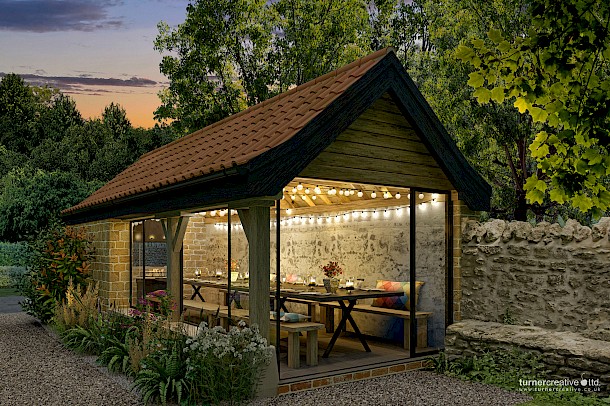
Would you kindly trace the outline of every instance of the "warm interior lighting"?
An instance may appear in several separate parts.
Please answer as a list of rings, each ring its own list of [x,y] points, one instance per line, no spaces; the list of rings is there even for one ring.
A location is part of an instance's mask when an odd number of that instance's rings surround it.
[[[400,199],[401,197],[400,191],[399,193],[398,191],[395,195],[395,196],[396,199]]]
[[[316,195],[312,195],[311,199],[314,200],[318,199],[317,198],[317,196]]]
[[[420,200],[424,198],[424,194],[423,193],[419,193],[418,197],[419,197]]]
[[[314,190],[315,195],[316,194],[320,194],[321,192],[321,190],[319,186],[317,184]]]
[[[374,190],[371,194],[371,198],[374,199],[378,196],[377,195],[375,191]]]
[[[297,193],[297,191],[296,187],[293,187],[292,189],[292,193],[295,194]]]
[[[357,197],[361,198],[363,197],[363,193],[360,189],[357,193]]]
[[[433,200],[434,200],[438,199],[439,195],[437,193],[433,193],[431,196]]]
[[[298,186],[297,184],[297,189],[300,190],[304,189],[303,188],[303,186],[301,182],[299,182]]]
[[[310,194],[310,189],[308,188],[305,189],[305,194]]]
[[[306,195],[302,195],[301,197],[303,201],[306,201],[307,198]]]
[[[292,211],[291,209],[286,209],[286,214],[290,215]]]

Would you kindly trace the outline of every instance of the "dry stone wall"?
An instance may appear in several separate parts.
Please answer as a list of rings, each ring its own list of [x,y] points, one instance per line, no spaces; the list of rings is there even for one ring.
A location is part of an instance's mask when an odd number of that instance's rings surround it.
[[[544,367],[544,374],[536,379],[570,379],[580,383],[583,378],[587,379],[586,386],[576,384],[576,389],[589,393],[605,396],[610,395],[610,346],[604,341],[588,339],[576,333],[568,332],[552,332],[539,327],[510,325],[472,320],[464,320],[448,327],[446,335],[446,355],[451,356],[469,356],[478,355],[488,350],[509,350],[517,346],[522,350],[537,355]]]
[[[610,341],[610,218],[603,218],[590,229],[571,219],[563,226],[542,222],[533,227],[530,223],[495,220],[484,223],[468,221],[463,231],[462,266],[462,294],[461,307],[463,319],[472,319],[495,322],[508,321],[521,325],[538,326],[549,330],[578,332],[587,338]]]

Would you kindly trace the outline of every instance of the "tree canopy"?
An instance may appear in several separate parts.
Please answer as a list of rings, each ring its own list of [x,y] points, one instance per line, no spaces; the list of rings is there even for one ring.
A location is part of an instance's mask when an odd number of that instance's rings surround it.
[[[473,40],[470,46],[460,46],[458,56],[476,69],[471,74],[468,82],[475,90],[474,95],[481,104],[511,102],[522,113],[528,113],[539,130],[529,148],[532,157],[536,159],[538,171],[530,176],[525,185],[530,201],[542,203],[546,197],[558,203],[568,202],[583,212],[591,211],[597,217],[610,208],[610,193],[606,179],[610,173],[610,157],[608,153],[610,116],[610,3],[593,0],[573,0],[558,2],[551,0],[532,0],[529,9],[532,16],[532,26],[524,36],[513,36],[496,27],[489,30],[486,37]]]
[[[115,103],[108,105],[99,119],[83,119],[72,98],[53,88],[29,86],[19,75],[9,74],[0,80],[0,164],[0,239],[15,241],[28,238],[59,216],[60,211],[77,203],[103,184],[111,179],[146,152],[165,144],[174,138],[172,128],[159,126],[149,130],[132,127],[123,108]]]

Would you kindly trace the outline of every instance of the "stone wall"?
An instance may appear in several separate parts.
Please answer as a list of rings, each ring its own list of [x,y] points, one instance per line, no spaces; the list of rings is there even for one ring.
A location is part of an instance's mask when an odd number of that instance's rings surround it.
[[[360,218],[327,222],[318,225],[317,221],[286,225],[281,228],[281,253],[282,274],[292,274],[304,277],[312,273],[321,281],[323,274],[319,266],[331,260],[338,261],[345,271],[344,276],[364,279],[365,286],[374,287],[378,279],[409,281],[409,218],[406,208],[399,217],[393,210],[387,218],[381,209],[375,219],[372,215],[364,219]],[[427,204],[425,210],[418,210],[416,259],[418,276],[417,280],[426,282],[420,291],[419,310],[433,312],[429,325],[429,345],[441,347],[444,339],[445,319],[445,209],[443,203]],[[227,229],[204,222],[202,216],[195,216],[190,219],[184,242],[184,277],[192,276],[196,268],[214,270],[218,268],[226,269],[227,247]],[[402,332],[402,321],[395,318],[354,314],[363,333],[400,339]],[[242,272],[247,270],[248,246],[243,230],[233,219],[232,240],[232,258],[236,260]],[[276,245],[274,227],[272,227],[271,246],[271,273],[275,272],[275,259]]]
[[[510,325],[472,320],[465,320],[449,326],[446,333],[445,348],[447,356],[472,356],[486,351],[499,349],[508,350],[516,347],[539,356],[546,372],[536,379],[570,379],[580,381],[584,378],[588,379],[587,386],[591,393],[598,393],[604,396],[610,395],[610,345],[604,341],[588,339],[576,333],[568,332],[553,332],[539,327]]]
[[[559,224],[540,223],[536,226],[523,222],[506,222],[499,219],[484,223],[469,221],[464,228],[461,264],[462,290],[461,310],[463,318],[498,322],[508,319],[515,324],[538,326],[549,330],[578,332],[589,338],[610,341],[610,218],[604,218],[591,228],[583,226],[570,219],[563,228]]]
[[[93,277],[98,283],[100,297],[104,300],[104,306],[113,303],[122,306],[127,306],[129,298],[129,263],[130,259],[129,250],[129,222],[116,220],[104,220],[78,225],[84,228],[95,249],[95,258],[92,265]]]

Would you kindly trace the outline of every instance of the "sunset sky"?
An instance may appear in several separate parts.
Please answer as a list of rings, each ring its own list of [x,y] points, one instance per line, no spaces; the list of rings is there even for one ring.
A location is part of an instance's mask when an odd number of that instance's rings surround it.
[[[75,99],[78,108],[85,118],[100,116],[103,108],[111,102],[118,103],[125,108],[133,125],[147,127],[154,126],[153,112],[160,103],[156,93],[167,83],[165,77],[159,73],[160,54],[153,49],[153,42],[157,32],[156,24],[162,20],[173,26],[184,21],[188,0],[0,0],[0,75],[13,72],[22,75],[27,82],[37,85],[47,84],[58,88]]]

